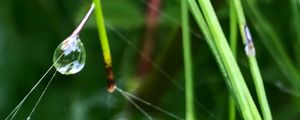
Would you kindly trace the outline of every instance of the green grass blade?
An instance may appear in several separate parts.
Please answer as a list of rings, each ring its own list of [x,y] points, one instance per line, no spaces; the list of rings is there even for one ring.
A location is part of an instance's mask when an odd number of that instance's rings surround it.
[[[186,100],[186,120],[194,120],[195,117],[194,112],[194,99],[193,94],[194,96],[193,89],[193,74],[191,48],[190,32],[189,27],[189,23],[188,6],[186,0],[181,0],[181,10],[182,28],[182,32],[183,54],[184,62],[185,80],[185,90],[186,96],[185,94]]]
[[[253,55],[252,57],[248,57],[249,61],[249,63],[251,71],[253,77],[256,90],[258,98],[259,103],[261,108],[264,120],[272,120],[272,117],[269,105],[267,99],[267,97],[265,91],[263,82],[258,65],[255,57]]]
[[[231,94],[229,94],[229,101],[228,99],[229,107],[229,113],[228,120],[236,120],[236,114],[235,103],[233,98]]]
[[[198,25],[209,45],[218,62],[220,69],[225,78],[229,88],[231,92],[234,97],[234,99],[239,106],[242,115],[245,119],[260,120],[261,118],[252,98],[237,64],[227,42],[224,34],[218,21],[214,11],[209,0],[203,0],[199,1],[201,7],[205,18],[205,20],[195,1],[193,0],[188,0],[191,10],[196,21]]]
[[[266,95],[262,78],[260,72],[255,55],[255,54],[253,55],[247,55],[248,57],[249,64],[252,75],[254,82],[254,83],[258,97],[259,102],[262,110],[264,120],[271,120],[272,118],[270,109],[268,103]],[[251,45],[251,47],[254,51],[255,49],[254,44],[251,37],[250,33],[251,32],[246,30],[248,30],[245,17],[243,12],[243,8],[241,3],[240,0],[233,0],[231,1],[234,5],[235,11],[237,15],[240,30],[242,37],[243,42],[246,46]]]
[[[116,87],[115,84],[114,78],[113,77],[112,64],[112,60],[110,51],[109,44],[106,32],[104,21],[103,17],[101,4],[101,0],[93,0],[93,2],[95,5],[95,10],[96,20],[98,31],[99,36],[102,49],[105,65],[107,73],[108,85],[108,89],[107,89],[110,93],[114,91]]]
[[[280,38],[271,25],[260,12],[257,6],[256,5],[255,1],[251,0],[245,0],[246,6],[248,8],[247,12],[249,17],[251,21],[256,21],[253,24],[258,34],[266,47],[271,54],[277,64],[279,65],[280,69],[283,73],[288,79],[295,90],[300,90],[300,75],[295,66],[292,62],[286,51],[283,46]]]
[[[230,14],[230,46],[233,54],[236,59],[237,55],[237,34],[238,36],[237,29],[237,21],[236,14],[234,10],[234,6],[232,2],[230,1],[229,0]]]
[[[230,14],[230,46],[233,54],[236,59],[237,55],[237,33],[238,35],[237,29],[238,31],[237,26],[237,21],[236,14],[234,10],[234,6],[232,2],[230,1],[229,0]],[[231,94],[230,93],[228,99],[229,109],[229,118],[227,119],[231,120],[235,120],[236,118],[236,113],[235,104],[233,98]]]

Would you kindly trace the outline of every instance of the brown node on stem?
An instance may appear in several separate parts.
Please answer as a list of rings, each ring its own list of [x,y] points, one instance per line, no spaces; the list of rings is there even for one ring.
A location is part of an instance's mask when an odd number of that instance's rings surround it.
[[[113,75],[113,71],[111,65],[108,65],[107,63],[106,68],[108,82],[107,87],[108,92],[110,93],[114,92],[114,91],[116,88],[114,77]]]
[[[116,87],[116,85],[114,84],[108,84],[108,86],[107,90],[109,93],[113,93],[115,91]]]

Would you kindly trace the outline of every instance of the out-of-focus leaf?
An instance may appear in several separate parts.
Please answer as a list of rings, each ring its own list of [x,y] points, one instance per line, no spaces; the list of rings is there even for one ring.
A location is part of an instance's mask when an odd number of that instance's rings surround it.
[[[106,1],[102,1],[103,6],[102,6],[104,17],[106,24],[109,24],[115,27],[126,29],[133,29],[141,26],[144,25],[145,17],[144,18],[145,15],[141,9],[136,5],[128,0],[110,0]],[[86,7],[80,7],[80,9],[76,15],[76,20],[75,18],[76,23],[79,23],[82,19],[86,13],[89,7],[89,4],[85,4]],[[96,25],[94,17],[91,17],[90,21],[87,23],[86,27],[96,27]]]

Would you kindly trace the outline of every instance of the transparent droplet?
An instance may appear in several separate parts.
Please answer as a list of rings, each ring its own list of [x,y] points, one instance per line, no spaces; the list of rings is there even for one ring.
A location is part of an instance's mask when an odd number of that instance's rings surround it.
[[[78,73],[84,67],[85,63],[86,55],[85,50],[83,44],[78,36],[71,36],[66,39],[61,43],[59,44],[54,53],[53,58],[54,66],[59,73],[67,75]]]
[[[255,53],[255,49],[252,39],[252,35],[251,37],[250,31],[247,25],[245,25],[244,28],[245,35],[246,39],[245,50],[244,48],[246,55],[250,57],[255,56],[256,52]]]
[[[245,25],[244,30],[247,41],[250,42],[252,41],[252,37],[249,29],[247,25]]]
[[[245,46],[245,51],[247,56],[251,57],[256,55],[255,47],[254,46],[252,42],[251,43],[247,43]]]

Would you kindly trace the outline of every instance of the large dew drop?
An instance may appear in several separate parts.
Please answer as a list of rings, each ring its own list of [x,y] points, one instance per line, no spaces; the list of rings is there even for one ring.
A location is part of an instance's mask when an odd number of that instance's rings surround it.
[[[78,73],[84,67],[85,63],[86,55],[85,50],[83,44],[78,36],[70,36],[61,43],[59,44],[54,53],[53,58],[54,66],[59,73],[67,75]]]

